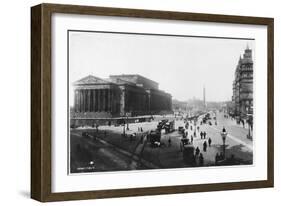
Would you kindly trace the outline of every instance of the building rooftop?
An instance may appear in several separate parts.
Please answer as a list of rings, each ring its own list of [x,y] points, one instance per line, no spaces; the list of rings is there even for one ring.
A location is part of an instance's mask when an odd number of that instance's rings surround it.
[[[110,82],[100,78],[96,77],[92,75],[89,75],[81,79],[74,82],[73,85],[83,85],[98,84],[106,84],[110,83]]]
[[[85,85],[97,85],[104,84],[129,85],[140,87],[147,89],[159,90],[158,87],[158,83],[154,81],[140,75],[136,74],[124,74],[120,75],[110,75],[109,78],[104,79],[91,75],[89,75],[81,79],[74,82],[73,84],[74,86]]]

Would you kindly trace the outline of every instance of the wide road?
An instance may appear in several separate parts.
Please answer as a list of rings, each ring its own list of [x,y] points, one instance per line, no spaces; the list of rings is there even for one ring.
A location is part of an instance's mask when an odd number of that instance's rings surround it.
[[[189,139],[192,134],[194,137],[194,128],[196,127],[196,138],[194,138],[194,146],[199,148],[203,155],[205,160],[205,164],[211,163],[215,161],[215,155],[223,151],[222,143],[223,144],[221,134],[221,132],[224,126],[228,134],[226,140],[226,156],[229,157],[233,155],[237,158],[241,159],[242,163],[247,164],[251,164],[253,160],[253,143],[251,139],[247,139],[248,129],[236,124],[237,123],[229,118],[225,118],[223,113],[217,113],[216,117],[217,119],[217,125],[215,125],[215,120],[211,120],[212,125],[206,124],[200,125],[200,117],[195,127],[194,123],[190,124],[193,128],[189,127],[188,131]],[[206,140],[208,144],[208,138],[212,139],[211,147],[208,147],[206,152],[203,152],[203,144]],[[201,139],[199,135],[201,131],[207,133],[206,139]],[[199,132],[197,129],[199,125]]]
[[[181,145],[181,134],[177,131],[167,134],[162,133],[161,141],[162,146],[158,148],[151,148],[144,137],[144,141],[140,141],[143,134],[151,130],[155,130],[159,120],[168,118],[158,116],[155,120],[151,122],[135,123],[129,124],[129,131],[125,131],[128,136],[125,138],[122,136],[124,127],[122,126],[117,127],[113,126],[100,126],[96,139],[87,139],[82,137],[82,131],[88,131],[93,134],[96,129],[90,128],[79,128],[71,131],[71,167],[74,172],[86,172],[90,162],[94,162],[94,168],[88,172],[99,171],[112,171],[142,169],[163,168],[179,168],[188,166],[183,160],[183,155]],[[196,137],[194,135],[194,131],[195,127],[194,122],[191,122],[192,127],[187,128],[188,138],[191,139],[191,135],[194,137],[193,146],[198,147],[203,155],[205,166],[211,166],[215,164],[215,156],[223,151],[221,132],[224,126],[228,133],[226,140],[226,157],[234,156],[238,159],[240,164],[252,164],[253,160],[253,145],[252,140],[247,139],[248,129],[236,124],[236,121],[224,117],[223,113],[217,113],[216,117],[219,124],[215,125],[215,120],[211,119],[212,125],[206,124],[200,125],[200,119],[197,123],[196,128]],[[184,126],[184,121],[180,118],[176,118],[175,123],[176,130],[180,126]],[[208,146],[206,151],[203,151],[203,145],[204,141],[208,141],[211,137],[212,143]],[[206,139],[201,139],[199,133],[206,132]],[[132,140],[128,137],[133,133],[137,133],[136,138]],[[175,119],[172,115],[169,119]],[[169,139],[171,139],[171,145],[169,145]],[[197,130],[197,126],[200,126],[199,130]],[[143,132],[139,131],[141,127]]]

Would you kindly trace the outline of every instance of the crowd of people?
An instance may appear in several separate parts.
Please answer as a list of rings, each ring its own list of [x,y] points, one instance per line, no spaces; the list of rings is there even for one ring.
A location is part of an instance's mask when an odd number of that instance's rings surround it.
[[[210,136],[208,138],[208,135],[206,131],[202,130],[200,130],[200,126],[196,126],[196,120],[190,121],[186,120],[185,123],[185,130],[183,134],[182,141],[186,139],[185,143],[193,145],[194,140],[197,136],[198,133],[200,137],[199,141],[203,142],[202,143],[202,147],[198,146],[195,149],[195,151],[192,158],[192,164],[196,166],[203,166],[204,164],[204,156],[203,154],[207,152],[207,148],[212,146],[212,140]],[[188,131],[190,131],[190,136],[188,135]],[[199,149],[202,148],[202,151]],[[203,140],[205,141],[200,141]]]

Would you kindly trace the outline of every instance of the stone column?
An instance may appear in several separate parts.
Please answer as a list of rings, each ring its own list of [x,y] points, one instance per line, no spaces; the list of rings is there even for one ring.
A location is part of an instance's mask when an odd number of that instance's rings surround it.
[[[94,90],[96,89],[92,90],[93,94],[93,112],[97,111],[96,110],[96,90]]]
[[[111,93],[111,111],[110,109],[111,113],[115,113],[115,100],[116,102],[114,95],[114,91],[112,88]]]
[[[81,106],[80,109],[81,107],[80,112],[84,112],[84,97],[83,93],[84,93],[82,89],[80,91],[81,102],[80,100],[81,104]]]
[[[87,112],[87,90],[84,89],[84,112]]]
[[[151,94],[149,90],[147,97],[148,98],[148,102],[147,100],[148,106],[147,104],[148,107],[147,108],[149,113],[151,110]]]
[[[88,97],[87,101],[88,100],[87,106],[88,104],[88,110],[86,111],[91,112],[91,91],[89,88],[87,91]]]
[[[101,103],[100,107],[101,111],[104,111],[104,89],[101,89],[100,92],[100,101],[101,99],[100,103]]]
[[[74,94],[75,95],[74,98],[74,109],[75,107],[74,111],[77,112],[78,110],[78,90],[75,89]]]
[[[103,102],[104,98],[103,100],[103,94],[104,92],[102,88],[100,91],[100,111],[104,111],[104,100]]]
[[[108,89],[104,89],[104,95],[103,93],[104,98],[103,96],[104,100],[104,111],[106,111],[107,113],[108,109],[108,104],[107,106],[108,102],[108,98],[107,100],[108,94]]]
[[[100,91],[98,88],[96,91],[96,98],[97,96],[96,100],[97,106],[97,111],[100,112]]]
[[[88,111],[87,110],[87,90],[84,89],[83,92],[84,90],[84,112]]]
[[[122,116],[125,115],[125,88],[121,88],[120,103],[120,113]]]
[[[85,89],[82,90],[83,102],[83,107],[82,111],[85,112],[86,112],[86,100]]]
[[[93,90],[95,91],[95,101],[94,99],[95,103],[95,112],[99,111],[98,110],[98,90],[97,89]]]
[[[89,90],[90,96],[90,107],[89,111],[92,112],[93,112],[93,90],[91,89]]]
[[[79,112],[83,111],[82,110],[82,92],[80,88],[79,93]]]
[[[107,105],[106,98],[106,89],[103,89],[103,111],[106,111],[107,107],[107,106],[106,103]]]
[[[111,89],[108,89],[108,93],[107,98],[108,100],[108,104],[107,108],[109,109],[107,109],[109,113],[110,111],[111,113]]]

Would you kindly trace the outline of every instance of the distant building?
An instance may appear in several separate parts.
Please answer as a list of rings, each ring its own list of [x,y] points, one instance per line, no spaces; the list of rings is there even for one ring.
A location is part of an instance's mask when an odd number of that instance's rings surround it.
[[[247,47],[244,52],[243,57],[240,56],[235,72],[235,78],[233,82],[233,94],[232,98],[233,106],[234,106],[233,111],[234,115],[238,116],[242,118],[246,118],[247,116],[248,115],[253,113],[253,68],[252,51],[247,45]]]
[[[146,115],[162,113],[167,113],[172,111],[172,98],[170,94],[158,89],[158,83],[140,75],[112,75],[107,79],[103,79],[90,75],[75,82],[74,83],[74,113],[75,117],[100,118],[120,117],[127,116]]]

